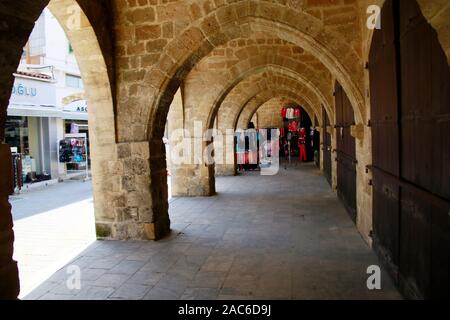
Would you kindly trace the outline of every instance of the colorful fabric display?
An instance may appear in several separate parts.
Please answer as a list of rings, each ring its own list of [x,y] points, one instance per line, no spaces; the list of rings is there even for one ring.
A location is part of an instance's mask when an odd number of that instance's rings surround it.
[[[288,127],[290,132],[297,132],[298,128],[298,123],[296,121],[292,121],[289,125]]]
[[[289,119],[293,119],[294,117],[294,110],[291,108],[289,108],[288,117]]]

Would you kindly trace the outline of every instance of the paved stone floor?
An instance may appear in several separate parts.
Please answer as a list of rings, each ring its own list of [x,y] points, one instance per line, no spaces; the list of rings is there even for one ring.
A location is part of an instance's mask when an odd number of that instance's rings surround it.
[[[25,299],[400,299],[399,295],[386,274],[382,272],[382,291],[369,291],[366,286],[368,266],[378,264],[378,260],[362,239],[345,211],[326,181],[311,164],[295,168],[284,169],[276,176],[261,176],[256,173],[235,177],[223,177],[217,179],[218,196],[207,198],[178,198],[171,202],[170,212],[173,230],[171,236],[159,242],[131,242],[97,241],[65,267],[60,270],[29,295]],[[69,266],[78,266],[81,270],[81,288],[70,291],[67,286]]]
[[[19,297],[22,298],[71,260],[95,241],[94,215],[92,197],[92,186],[90,182],[74,181],[68,181],[41,189],[24,192],[10,198],[13,214],[15,236],[14,251],[14,258],[19,264],[19,271],[21,282],[21,293]]]

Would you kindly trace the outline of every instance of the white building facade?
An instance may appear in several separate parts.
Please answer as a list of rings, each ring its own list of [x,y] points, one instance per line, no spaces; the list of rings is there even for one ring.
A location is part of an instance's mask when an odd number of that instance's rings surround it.
[[[80,172],[84,172],[88,163],[87,150],[87,141],[81,138],[77,142],[73,137],[69,140],[65,139],[68,134],[80,133],[88,135],[88,122],[87,105],[84,99],[84,91],[79,68],[69,42],[63,30],[54,16],[46,9],[38,20],[24,51],[23,57],[17,71],[9,105],[6,129],[6,141],[11,147],[12,151],[16,156],[14,166],[16,177],[16,186],[20,187],[24,184],[50,180],[55,181],[69,177]],[[74,150],[85,156],[65,157],[61,153],[66,152],[69,146],[69,153]]]

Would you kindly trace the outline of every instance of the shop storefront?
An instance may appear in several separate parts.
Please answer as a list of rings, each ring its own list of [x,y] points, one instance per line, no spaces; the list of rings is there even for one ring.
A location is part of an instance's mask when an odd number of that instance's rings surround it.
[[[50,76],[42,74],[21,72],[15,75],[15,81],[10,100],[5,129],[5,141],[10,145],[13,156],[13,165],[15,176],[15,187],[19,189],[38,182],[49,181],[53,183],[65,178],[71,168],[60,162],[59,151],[59,143],[74,130],[80,133],[86,133],[86,140],[82,143],[87,145],[88,137],[88,121],[86,101],[82,101],[82,106],[72,111],[70,105],[63,108],[59,106],[57,99],[57,86]]]
[[[310,162],[315,161],[317,164],[320,160],[319,157],[320,143],[320,135],[316,128],[316,123],[301,106],[295,105],[281,108],[281,116],[283,119],[283,126],[280,130],[280,156],[283,157],[289,161],[294,160],[302,162]]]
[[[52,138],[56,138],[59,112],[58,111],[56,101],[56,89],[51,77],[43,74],[31,73],[22,73],[15,74],[15,81],[11,95],[6,124],[5,140],[10,145],[14,161],[14,170],[16,174],[15,181],[16,186],[20,186],[24,184],[51,180],[54,175],[58,176],[58,169],[54,161],[56,158],[57,149],[52,144]]]
[[[67,174],[74,174],[89,171],[90,166],[89,145],[88,109],[86,100],[76,100],[63,107],[64,129],[64,138],[59,143],[59,162],[65,165]]]
[[[320,145],[320,136],[306,111],[300,105],[282,106],[280,113],[283,125],[279,128],[259,128],[255,129],[253,122],[250,122],[248,129],[236,132],[235,137],[235,148],[238,171],[258,170],[271,164],[275,152],[284,161],[285,165],[289,163],[307,162],[316,161],[320,167],[320,159],[318,158]],[[276,138],[273,140],[272,133],[276,133]],[[275,149],[273,141],[277,143]]]

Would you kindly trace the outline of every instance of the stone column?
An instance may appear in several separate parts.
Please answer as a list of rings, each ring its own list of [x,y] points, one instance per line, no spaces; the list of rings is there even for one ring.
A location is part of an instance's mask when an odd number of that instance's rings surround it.
[[[372,145],[371,134],[371,128],[362,124],[351,127],[351,133],[354,138],[355,137],[357,161],[358,161],[356,168],[357,174],[356,188],[357,196],[357,227],[363,238],[371,246],[372,239],[369,237],[372,229],[372,210],[373,200],[372,187],[370,183],[372,177],[371,173],[366,167],[372,163],[372,154],[371,149]]]
[[[324,172],[324,147],[325,147],[324,143],[325,131],[323,127],[318,127],[317,130],[319,131],[320,139],[319,155],[320,159],[320,171],[323,172]]]
[[[223,139],[222,143],[215,143],[214,147],[215,149],[216,161],[217,163],[215,167],[215,172],[216,176],[232,176],[236,175],[236,161],[234,139],[234,133],[227,132],[223,132]]]
[[[173,148],[171,163],[172,169],[172,194],[176,197],[207,196],[211,196],[215,194],[214,164],[210,164],[206,163],[204,155],[208,147],[209,143],[204,142],[203,137],[184,137],[182,142],[174,149]],[[175,155],[181,155],[178,159],[178,164],[175,160]],[[184,149],[184,154],[178,152],[178,150]]]
[[[168,197],[167,172],[165,146],[161,138],[156,138],[151,140],[148,145],[141,145],[141,151],[152,150],[148,158],[150,165],[150,175],[151,183],[148,182],[148,175],[143,175],[138,178],[138,183],[137,188],[143,188],[150,191],[151,199],[147,200],[144,206],[140,209],[144,214],[140,217],[140,221],[144,224],[144,228],[147,238],[157,240],[169,234],[170,230],[170,226]]]
[[[170,232],[170,222],[168,214],[167,173],[162,139],[153,141],[155,154],[150,156],[150,145],[148,141],[119,143],[115,147],[115,157],[111,159],[103,169],[99,168],[97,172],[102,177],[107,171],[110,177],[108,181],[101,179],[103,194],[94,194],[95,200],[97,237],[102,238],[109,238],[117,240],[139,239],[158,240]],[[156,152],[158,146],[160,153]]]
[[[327,132],[331,134],[331,146],[332,150],[331,154],[332,172],[332,187],[333,191],[337,191],[338,184],[337,177],[337,151],[336,153],[337,145],[337,141],[336,128],[333,126],[335,125],[331,125],[327,127]]]
[[[11,211],[11,206],[8,201],[9,197],[13,192],[12,167],[11,153],[9,145],[4,143],[5,125],[5,121],[7,117],[7,109],[14,80],[13,74],[16,70],[18,64],[24,47],[33,28],[36,20],[48,1],[35,1],[27,0],[19,2],[8,1],[6,5],[4,0],[0,6],[0,67],[1,71],[0,76],[0,300],[7,299],[17,299],[20,289],[17,263],[13,259],[13,246],[14,242],[13,221]]]
[[[8,145],[3,143],[0,143],[0,221],[0,299],[15,299],[19,296],[20,288],[17,263],[13,259],[14,236],[13,227],[13,223],[11,211],[11,206],[8,201],[9,195],[13,194],[12,163],[10,149]]]
[[[186,119],[185,115],[184,104],[181,90],[178,90],[171,104],[168,115],[168,136],[170,148],[170,153],[167,157],[170,168],[172,187],[172,196],[176,197],[207,196],[215,195],[214,164],[208,164],[205,157],[206,151],[210,142],[206,142],[204,138],[205,130],[205,123],[199,120],[193,119]]]

